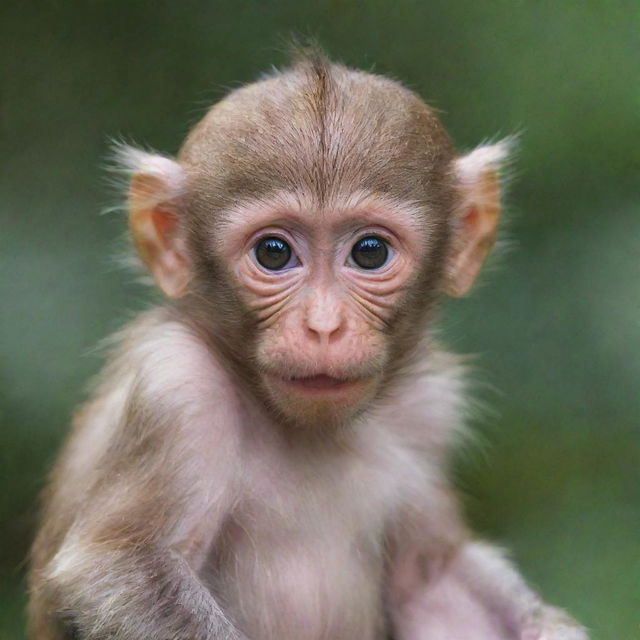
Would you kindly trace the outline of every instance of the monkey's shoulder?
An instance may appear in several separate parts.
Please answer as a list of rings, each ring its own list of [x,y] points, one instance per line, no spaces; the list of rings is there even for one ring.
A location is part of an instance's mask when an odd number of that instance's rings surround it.
[[[182,400],[186,402],[195,401],[197,393],[230,397],[234,386],[230,376],[212,350],[189,324],[172,313],[170,308],[159,307],[142,314],[111,339],[113,346],[107,363],[98,380],[98,385],[104,387],[127,385],[131,391],[158,401],[163,396],[168,402]]]
[[[175,318],[167,308],[159,307],[142,314],[110,339],[110,353],[103,369],[94,382],[89,398],[76,414],[68,447],[75,449],[79,455],[91,457],[91,452],[104,451],[112,441],[120,436],[128,440],[136,434],[138,439],[171,431],[176,435],[191,427],[195,428],[207,417],[207,430],[216,427],[228,430],[234,427],[226,417],[233,415],[241,400],[229,375],[213,353],[189,325]]]

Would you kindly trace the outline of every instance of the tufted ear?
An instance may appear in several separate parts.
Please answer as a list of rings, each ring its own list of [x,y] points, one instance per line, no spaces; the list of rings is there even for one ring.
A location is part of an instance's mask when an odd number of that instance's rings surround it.
[[[455,161],[455,175],[461,195],[461,204],[456,218],[452,250],[448,263],[446,278],[446,293],[452,296],[462,296],[470,290],[495,241],[501,210],[501,194],[500,171],[507,158],[510,145],[510,140],[496,144],[480,147]]]
[[[184,229],[180,219],[180,203],[184,190],[184,179],[183,170],[179,163],[166,157],[149,153],[122,144],[115,150],[119,165],[130,177],[128,196],[129,222],[135,244],[139,254],[161,290],[170,298],[179,297],[185,292],[190,276],[184,237]]]

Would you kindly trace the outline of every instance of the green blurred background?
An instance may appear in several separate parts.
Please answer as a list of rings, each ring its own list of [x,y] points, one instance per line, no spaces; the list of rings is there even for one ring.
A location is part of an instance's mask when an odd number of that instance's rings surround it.
[[[459,463],[459,483],[476,529],[510,548],[529,580],[552,601],[569,609],[592,629],[594,640],[639,640],[640,636],[640,221],[638,181],[640,137],[640,6],[636,1],[467,0],[329,1],[56,1],[33,3],[4,0],[0,6],[0,146],[0,464],[3,480],[0,502],[0,638],[23,638],[24,560],[34,527],[36,497],[87,380],[101,365],[91,348],[150,298],[113,260],[125,225],[121,215],[97,215],[113,201],[104,173],[109,137],[123,137],[172,153],[211,101],[286,59],[286,38],[293,32],[316,35],[336,59],[399,77],[437,107],[458,145],[465,150],[489,137],[523,132],[510,195],[509,250],[470,299],[448,303],[442,330],[454,351],[476,354],[476,394],[487,409],[475,420],[479,443],[469,448]]]

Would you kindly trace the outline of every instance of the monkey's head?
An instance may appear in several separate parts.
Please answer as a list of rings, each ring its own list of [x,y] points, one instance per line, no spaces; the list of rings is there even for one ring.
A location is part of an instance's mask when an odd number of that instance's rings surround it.
[[[160,288],[203,327],[259,398],[290,423],[317,427],[344,423],[363,409],[384,387],[421,338],[435,304],[442,294],[463,295],[471,286],[494,240],[501,203],[497,171],[505,153],[504,144],[485,147],[459,158],[434,112],[415,94],[394,81],[327,62],[321,55],[298,59],[292,67],[237,90],[213,107],[189,135],[176,161],[129,149],[123,153],[133,176],[129,195],[131,227],[140,253]]]

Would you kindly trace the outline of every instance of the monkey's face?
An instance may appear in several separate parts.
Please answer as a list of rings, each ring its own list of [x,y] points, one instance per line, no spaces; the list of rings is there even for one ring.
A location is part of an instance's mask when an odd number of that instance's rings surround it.
[[[266,202],[250,203],[229,213],[221,226],[225,232],[217,237],[217,249],[231,269],[231,277],[237,282],[240,296],[254,320],[256,373],[261,390],[268,402],[280,415],[297,424],[316,425],[342,423],[357,414],[376,393],[390,358],[390,338],[395,320],[404,302],[405,292],[416,278],[427,247],[425,218],[414,209],[360,194],[356,197],[337,199],[321,208],[289,196],[277,196]]]
[[[129,194],[131,224],[137,248],[163,292],[171,298],[186,297],[181,309],[196,317],[245,381],[254,387],[267,405],[292,424],[317,426],[342,424],[358,414],[392,376],[423,332],[426,313],[443,291],[462,296],[472,284],[494,240],[500,205],[496,169],[505,152],[500,145],[486,147],[459,158],[436,115],[414,94],[392,81],[317,61],[238,90],[212,108],[190,134],[180,152],[179,162],[134,151],[124,153],[125,164],[135,168]]]

